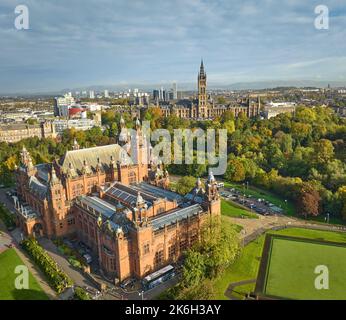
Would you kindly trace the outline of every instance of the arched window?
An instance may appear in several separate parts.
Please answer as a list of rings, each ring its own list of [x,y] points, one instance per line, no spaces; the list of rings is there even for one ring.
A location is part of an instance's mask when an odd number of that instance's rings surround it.
[[[129,183],[130,184],[135,184],[137,181],[136,177],[136,173],[134,171],[130,171],[128,175]]]

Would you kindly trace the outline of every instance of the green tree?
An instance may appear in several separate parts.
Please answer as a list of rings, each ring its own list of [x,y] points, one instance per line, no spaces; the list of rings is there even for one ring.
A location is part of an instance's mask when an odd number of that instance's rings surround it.
[[[185,195],[191,191],[195,185],[196,183],[196,178],[191,176],[186,176],[179,179],[176,185],[176,190],[179,194],[184,195]]]

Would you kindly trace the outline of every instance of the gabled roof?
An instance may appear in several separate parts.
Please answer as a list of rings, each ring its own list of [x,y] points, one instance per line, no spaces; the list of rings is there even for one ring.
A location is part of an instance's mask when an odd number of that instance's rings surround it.
[[[131,158],[127,155],[125,150],[117,144],[109,145],[84,149],[67,151],[65,155],[60,159],[59,163],[61,166],[64,173],[68,172],[69,164],[71,163],[73,168],[80,173],[84,165],[84,161],[86,161],[87,165],[94,170],[95,170],[99,160],[101,167],[105,171],[109,169],[110,162],[112,157],[115,164],[118,160],[123,163],[127,160],[127,163],[132,163]]]

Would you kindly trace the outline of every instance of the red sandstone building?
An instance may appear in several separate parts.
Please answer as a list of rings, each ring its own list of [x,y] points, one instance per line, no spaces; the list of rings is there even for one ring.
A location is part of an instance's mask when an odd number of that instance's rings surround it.
[[[137,138],[134,144],[129,143],[131,138],[123,130],[119,137],[119,144],[83,149],[75,143],[73,150],[69,151],[60,159],[50,164],[33,165],[29,152],[24,147],[21,154],[21,165],[17,173],[18,198],[14,199],[17,211],[18,223],[26,236],[45,236],[49,238],[59,238],[64,237],[77,238],[89,246],[98,258],[100,267],[107,276],[121,281],[129,277],[141,278],[154,271],[179,259],[183,251],[199,238],[202,223],[208,216],[220,215],[220,200],[215,179],[211,173],[204,187],[199,179],[194,189],[185,198],[168,190],[169,178],[168,173],[162,169],[161,165],[146,165],[142,158],[148,150],[141,131],[140,123],[136,121]],[[136,161],[132,161],[133,151],[133,145],[136,150]]]

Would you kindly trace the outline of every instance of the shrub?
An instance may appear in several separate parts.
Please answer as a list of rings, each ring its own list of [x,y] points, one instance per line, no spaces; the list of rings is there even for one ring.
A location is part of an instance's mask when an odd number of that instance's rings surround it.
[[[47,278],[49,283],[56,292],[59,293],[63,292],[66,288],[71,286],[73,283],[71,279],[59,268],[57,264],[38,243],[35,239],[26,239],[21,242],[23,249],[30,255],[41,270],[45,274]]]
[[[76,287],[74,291],[74,299],[77,300],[90,300],[89,294],[83,289],[79,287]]]

